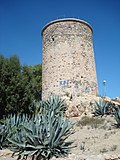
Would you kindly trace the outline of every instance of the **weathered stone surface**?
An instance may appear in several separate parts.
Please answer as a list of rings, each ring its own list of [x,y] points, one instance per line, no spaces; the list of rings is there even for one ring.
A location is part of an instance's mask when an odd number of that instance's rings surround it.
[[[93,95],[83,95],[79,97],[78,96],[74,96],[71,101],[70,98],[71,97],[67,97],[65,96],[62,98],[66,99],[67,104],[68,106],[68,110],[66,112],[66,116],[78,117],[79,116],[85,115],[92,116],[95,109],[95,102],[99,102],[100,99],[105,101],[111,104],[110,107],[110,111],[112,115],[115,111],[114,107],[115,108],[116,108],[120,107],[120,103],[119,98],[116,98],[112,99],[109,97],[101,97]]]
[[[111,99],[111,102],[115,105],[119,107],[120,107],[120,97],[116,97],[116,98]]]
[[[68,98],[66,101],[68,106],[68,110],[66,112],[66,116],[70,116],[75,117],[87,115],[91,116],[93,111],[94,111],[95,105],[95,101],[100,101],[98,100],[102,98],[100,97],[99,97],[92,95],[83,95],[85,96],[77,97],[77,96],[72,99],[72,100],[71,102]],[[63,97],[64,98],[66,99],[67,98]]]
[[[57,20],[50,23],[46,25],[43,29],[42,33],[43,41],[42,40],[43,46],[42,53],[43,57],[42,66],[42,95],[43,99],[45,99],[52,94],[55,94],[63,96],[67,96],[71,97],[71,99],[75,96],[80,96],[89,94],[94,95],[96,95],[98,90],[97,80],[96,75],[96,70],[95,66],[93,46],[92,39],[92,30],[90,25],[85,22],[78,19],[63,19],[61,20]]]

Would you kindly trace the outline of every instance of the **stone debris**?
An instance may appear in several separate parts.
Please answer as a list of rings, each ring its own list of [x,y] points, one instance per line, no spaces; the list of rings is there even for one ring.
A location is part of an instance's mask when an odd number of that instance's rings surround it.
[[[79,155],[74,154],[70,154],[70,155],[67,156],[69,157],[57,158],[54,157],[50,160],[120,160],[120,155],[111,155],[113,156],[109,155],[104,155],[106,154],[102,155],[104,154],[96,155],[81,155],[77,154]]]
[[[95,106],[95,102],[97,102],[101,99],[105,100],[107,102],[111,103],[111,106],[115,108],[116,107],[120,107],[120,98],[117,97],[117,98],[112,99],[108,97],[102,97],[91,95],[83,95],[85,96],[76,97],[78,96],[73,97],[72,101],[70,101],[69,97],[65,97],[65,96],[61,98],[65,99],[68,106],[68,110],[66,111],[66,115],[67,117],[71,116],[71,117],[86,116],[84,115],[92,116],[92,114],[94,111]]]
[[[79,117],[86,115],[92,116],[92,112],[94,111],[94,107],[95,101],[99,101],[100,97],[98,97],[91,95],[86,95],[88,96],[74,97],[72,101],[69,101],[67,97],[67,99],[64,97],[63,98],[64,100],[65,98],[68,106],[68,110],[66,112],[66,116],[76,117],[81,116]]]

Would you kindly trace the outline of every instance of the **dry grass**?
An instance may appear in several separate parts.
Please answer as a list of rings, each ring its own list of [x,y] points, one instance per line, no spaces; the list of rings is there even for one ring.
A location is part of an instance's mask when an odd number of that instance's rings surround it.
[[[104,124],[105,120],[104,118],[93,117],[83,116],[85,117],[81,117],[83,118],[77,122],[77,126],[90,126],[92,128],[97,128],[101,125]]]

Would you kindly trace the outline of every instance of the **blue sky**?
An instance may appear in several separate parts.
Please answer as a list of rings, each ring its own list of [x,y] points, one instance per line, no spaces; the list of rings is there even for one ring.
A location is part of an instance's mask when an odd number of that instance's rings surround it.
[[[42,63],[42,42],[41,31],[45,24],[51,21],[59,18],[72,17],[79,18],[84,20],[91,24],[93,28],[93,36],[95,57],[97,74],[98,81],[99,87],[99,94],[103,96],[103,85],[102,83],[104,79],[107,81],[106,86],[106,94],[111,97],[120,97],[120,0],[0,0],[0,51],[4,56],[8,57],[14,54],[18,55],[22,64],[33,65],[37,64]]]

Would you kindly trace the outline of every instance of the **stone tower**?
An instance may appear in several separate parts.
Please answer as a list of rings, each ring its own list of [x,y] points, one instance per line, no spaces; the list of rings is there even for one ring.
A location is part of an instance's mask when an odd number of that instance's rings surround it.
[[[96,70],[94,58],[94,52],[93,48],[92,35],[93,31],[91,26],[86,22],[82,20],[73,18],[67,18],[63,19],[60,19],[53,21],[49,23],[43,28],[42,33],[42,44],[43,42],[42,54],[43,58],[42,63],[42,98],[44,99],[48,98],[51,94],[55,94],[63,96],[70,96],[68,97],[80,96],[89,94],[90,95],[96,95],[98,91],[98,88],[96,74]]]

